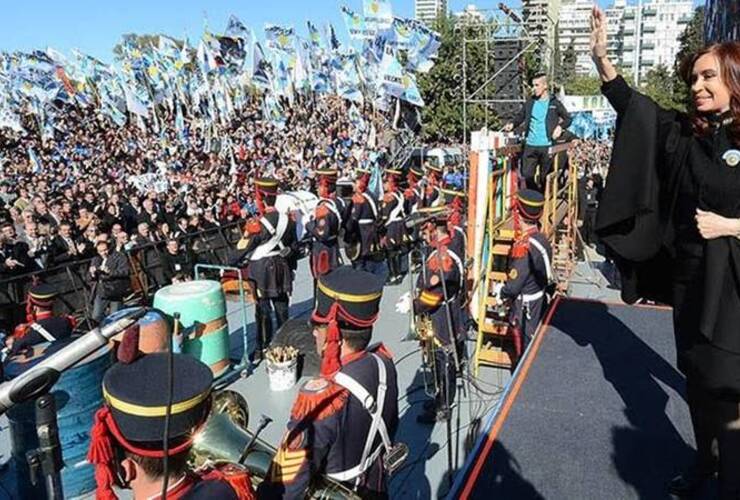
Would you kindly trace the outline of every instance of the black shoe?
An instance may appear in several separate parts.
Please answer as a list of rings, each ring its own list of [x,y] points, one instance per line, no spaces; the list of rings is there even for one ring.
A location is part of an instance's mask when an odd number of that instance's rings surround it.
[[[669,482],[668,491],[671,494],[680,498],[690,498],[702,490],[705,484],[716,475],[716,472],[711,470],[701,470],[697,468],[693,468],[688,471],[681,474],[675,477]]]

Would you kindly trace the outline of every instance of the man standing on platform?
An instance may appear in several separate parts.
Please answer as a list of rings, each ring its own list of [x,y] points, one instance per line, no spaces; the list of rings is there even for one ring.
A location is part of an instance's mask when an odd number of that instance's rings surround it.
[[[262,360],[263,351],[269,344],[273,335],[272,312],[273,307],[275,311],[277,330],[289,317],[289,297],[292,292],[294,273],[296,266],[294,247],[296,243],[296,226],[290,215],[279,211],[275,208],[278,186],[278,181],[270,178],[260,178],[255,181],[256,202],[261,216],[249,220],[246,225],[246,233],[237,245],[248,260],[247,278],[252,284],[256,294],[255,318],[257,333],[257,347],[254,354],[254,360]]]
[[[90,276],[94,281],[93,290],[93,306],[92,319],[99,323],[104,319],[106,314],[116,312],[122,305],[125,297],[131,293],[131,272],[127,256],[111,248],[107,241],[101,240],[96,243],[97,256],[92,259],[88,272]]]
[[[398,392],[396,370],[390,355],[382,344],[370,345],[373,325],[378,315],[384,282],[382,278],[366,272],[343,266],[319,278],[312,320],[317,349],[322,356],[321,377],[308,381],[301,389],[294,403],[286,433],[269,469],[268,476],[259,488],[260,498],[281,499],[304,499],[311,483],[317,476],[325,475],[346,485],[364,499],[388,498],[384,460],[395,447],[392,442],[398,425]]]
[[[545,179],[552,166],[552,159],[548,153],[549,147],[560,138],[564,130],[571,124],[572,118],[564,106],[556,97],[549,94],[547,75],[540,73],[532,78],[533,95],[524,105],[514,121],[505,125],[504,130],[511,131],[524,123],[526,132],[526,137],[522,155],[521,175],[528,189],[533,189],[543,192],[545,187]]]
[[[547,238],[539,229],[538,224],[544,205],[544,196],[535,190],[520,190],[516,196],[516,212],[515,217],[519,217],[520,233],[511,250],[511,262],[507,280],[499,291],[500,298],[511,301],[509,320],[513,329],[517,355],[521,354],[532,339],[545,313],[547,305],[546,289],[553,280],[551,264],[552,252]]]

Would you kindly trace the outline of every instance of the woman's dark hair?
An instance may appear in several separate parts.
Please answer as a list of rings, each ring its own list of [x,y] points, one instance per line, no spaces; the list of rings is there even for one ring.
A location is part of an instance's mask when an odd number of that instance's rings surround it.
[[[709,54],[716,56],[720,66],[720,75],[723,82],[728,88],[730,93],[730,113],[733,120],[728,127],[728,134],[731,141],[735,146],[740,146],[740,42],[731,41],[709,45],[683,61],[680,68],[681,76],[690,89],[693,83],[693,69],[696,62],[702,56]],[[698,112],[695,107],[693,99],[689,99],[688,110],[695,134],[702,136],[708,133],[710,129],[710,122],[707,116]]]

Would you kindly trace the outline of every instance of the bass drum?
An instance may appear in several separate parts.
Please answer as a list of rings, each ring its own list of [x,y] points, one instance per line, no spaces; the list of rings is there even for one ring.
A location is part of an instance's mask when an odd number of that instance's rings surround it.
[[[275,206],[277,210],[292,214],[296,223],[296,234],[298,241],[303,239],[306,232],[305,225],[313,216],[314,210],[319,200],[317,196],[309,191],[287,191],[289,192],[280,193],[276,198]]]

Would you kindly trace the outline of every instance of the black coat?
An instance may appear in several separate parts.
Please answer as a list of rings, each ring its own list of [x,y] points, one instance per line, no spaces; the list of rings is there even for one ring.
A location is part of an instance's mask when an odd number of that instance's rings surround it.
[[[100,272],[102,259],[99,255],[94,257],[91,262],[91,266],[94,266],[98,271],[97,275],[98,283],[98,292],[104,299],[113,300],[121,300],[131,292],[131,285],[130,268],[127,257],[122,253],[115,251],[110,251],[106,263],[107,272]]]

